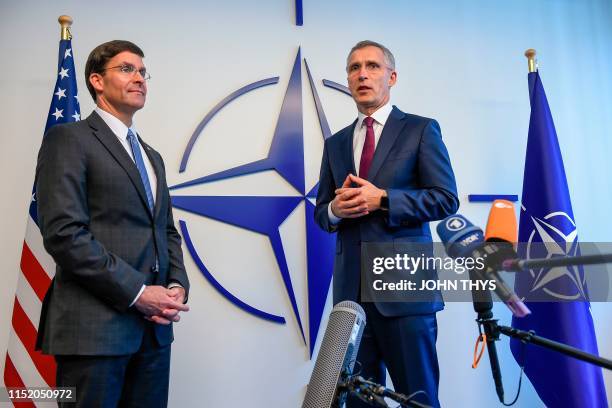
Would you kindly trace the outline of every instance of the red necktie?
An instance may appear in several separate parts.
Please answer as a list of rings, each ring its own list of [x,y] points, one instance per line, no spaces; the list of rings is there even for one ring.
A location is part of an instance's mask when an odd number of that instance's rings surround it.
[[[363,122],[366,124],[367,128],[365,141],[362,152],[361,157],[359,169],[359,178],[367,179],[370,166],[374,155],[375,147],[375,139],[373,126],[374,120],[372,117],[366,117]]]

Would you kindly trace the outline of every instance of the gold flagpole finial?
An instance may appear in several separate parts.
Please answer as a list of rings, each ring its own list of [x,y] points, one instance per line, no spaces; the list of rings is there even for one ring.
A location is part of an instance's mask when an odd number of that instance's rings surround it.
[[[534,49],[529,49],[525,51],[524,55],[527,57],[528,61],[528,69],[530,73],[538,71],[537,70],[537,66],[535,57],[536,55],[536,50]]]
[[[60,22],[61,28],[61,39],[64,40],[68,40],[72,39],[72,36],[70,30],[71,25],[73,21],[73,19],[69,16],[65,15],[61,15],[58,19],[59,24]]]

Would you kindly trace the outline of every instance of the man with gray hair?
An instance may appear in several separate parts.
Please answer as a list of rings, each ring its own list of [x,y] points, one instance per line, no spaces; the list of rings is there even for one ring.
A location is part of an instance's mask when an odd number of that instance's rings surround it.
[[[405,113],[390,104],[390,90],[397,80],[394,55],[381,44],[371,41],[361,41],[352,48],[347,59],[348,86],[358,109],[358,119],[325,141],[315,213],[315,218],[320,227],[329,232],[338,232],[334,273],[333,304],[346,300],[358,301],[366,311],[367,322],[357,359],[361,363],[361,376],[385,384],[385,366],[389,371],[396,391],[413,397],[417,402],[439,407],[438,394],[439,371],[435,344],[437,336],[436,312],[444,309],[441,296],[438,291],[431,300],[423,302],[379,301],[368,302],[361,298],[361,243],[388,243],[392,245],[411,243],[432,243],[428,222],[441,219],[456,212],[459,205],[454,175],[447,150],[441,138],[440,127],[435,120]],[[367,405],[351,397],[346,406],[353,408]]]

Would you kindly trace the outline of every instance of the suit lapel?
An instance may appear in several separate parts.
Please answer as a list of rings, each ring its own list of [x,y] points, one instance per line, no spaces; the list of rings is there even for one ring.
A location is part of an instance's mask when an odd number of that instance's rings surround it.
[[[152,216],[148,208],[148,202],[140,174],[135,164],[125,149],[121,144],[115,135],[95,111],[86,119],[95,136],[106,148],[113,157],[126,172],[132,183],[136,189],[141,199],[142,203],[145,207],[149,216]]]
[[[162,163],[158,161],[157,156],[153,152],[152,148],[142,141],[139,135],[138,136],[140,143],[144,148],[146,154],[153,167],[156,177],[156,192],[154,212],[154,218],[158,218],[159,213],[161,205],[162,183],[162,169],[163,171]]]
[[[353,141],[354,130],[357,122],[357,120],[355,120],[352,125],[348,127],[343,136],[345,138],[342,142],[343,160],[343,164],[346,170],[347,174],[349,173],[355,175],[357,175],[355,168],[354,156]]]
[[[405,124],[403,120],[406,115],[395,107],[394,106],[385,124],[375,151],[373,159],[368,172],[368,180],[373,181],[378,173],[401,131]]]

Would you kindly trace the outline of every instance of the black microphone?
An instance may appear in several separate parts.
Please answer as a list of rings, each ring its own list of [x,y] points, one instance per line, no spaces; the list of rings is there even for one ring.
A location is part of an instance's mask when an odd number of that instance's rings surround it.
[[[464,217],[458,214],[446,218],[438,224],[437,229],[438,234],[445,245],[447,254],[452,258],[471,256],[475,258],[480,256],[479,252],[484,245],[483,231],[474,225]],[[495,342],[498,338],[497,334],[492,331],[492,325],[487,323],[494,322],[492,310],[493,305],[491,295],[489,290],[476,289],[472,287],[473,308],[477,314],[477,322],[483,325],[485,332],[490,365],[499,401],[504,403],[504,390]],[[469,269],[469,276],[472,281],[483,279],[482,271],[478,269]]]
[[[502,243],[492,242],[484,242],[483,231],[474,225],[463,216],[456,214],[445,219],[438,224],[437,232],[445,246],[447,254],[452,258],[459,258],[470,257],[474,259],[482,259],[485,265],[484,269],[473,269],[480,279],[491,280],[495,281],[495,292],[516,317],[524,317],[531,312],[509,286],[503,280],[497,271],[502,262],[508,258],[507,246]]]
[[[599,254],[589,255],[567,256],[551,258],[533,259],[520,259],[514,248],[514,243],[518,241],[517,233],[518,229],[516,216],[513,203],[505,200],[495,200],[491,208],[486,228],[485,239],[486,242],[495,242],[499,249],[494,258],[491,258],[490,263],[491,267],[497,270],[510,271],[524,271],[537,268],[546,268],[563,267],[577,265],[587,265],[612,263],[612,254]]]
[[[347,390],[338,386],[343,383],[352,373],[366,321],[365,312],[359,304],[351,301],[344,301],[335,305],[331,312],[329,320],[306,392],[302,408],[320,408],[343,407],[347,396]]]

